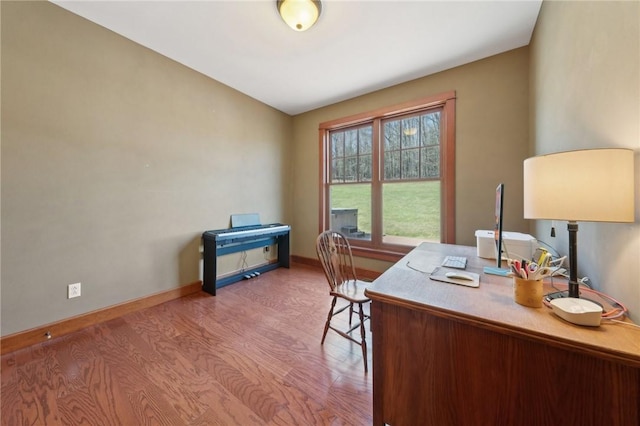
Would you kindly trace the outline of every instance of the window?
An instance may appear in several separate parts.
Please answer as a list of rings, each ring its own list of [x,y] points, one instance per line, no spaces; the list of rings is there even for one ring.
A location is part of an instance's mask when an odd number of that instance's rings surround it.
[[[394,261],[422,241],[455,242],[454,204],[455,92],[449,92],[437,96],[321,124],[320,129],[321,151],[320,231],[331,229],[342,232],[349,238],[355,254]]]

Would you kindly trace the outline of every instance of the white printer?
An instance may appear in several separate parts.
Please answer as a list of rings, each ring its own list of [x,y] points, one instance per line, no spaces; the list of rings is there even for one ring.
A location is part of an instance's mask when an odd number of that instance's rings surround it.
[[[538,244],[536,238],[530,235],[517,232],[509,232],[503,231],[503,256],[515,259],[532,259]],[[477,242],[477,256],[483,258],[492,259],[496,259],[496,249],[494,235],[494,231],[490,230],[477,230],[475,234]]]

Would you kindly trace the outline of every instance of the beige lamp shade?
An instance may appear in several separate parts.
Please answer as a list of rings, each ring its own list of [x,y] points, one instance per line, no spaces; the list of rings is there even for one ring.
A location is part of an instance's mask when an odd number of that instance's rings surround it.
[[[305,31],[314,25],[320,15],[322,7],[320,1],[312,0],[277,0],[277,6],[279,13],[286,24],[296,31]]]
[[[528,219],[542,219],[576,221],[617,222],[634,222],[634,152],[629,149],[591,149],[556,153],[529,158],[524,161],[524,217]]]

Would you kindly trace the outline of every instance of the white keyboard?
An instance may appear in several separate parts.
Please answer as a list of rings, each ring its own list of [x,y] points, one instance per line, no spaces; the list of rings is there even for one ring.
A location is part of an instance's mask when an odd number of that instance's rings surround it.
[[[460,269],[466,269],[467,258],[466,257],[458,256],[446,256],[442,263],[442,266],[445,267]]]

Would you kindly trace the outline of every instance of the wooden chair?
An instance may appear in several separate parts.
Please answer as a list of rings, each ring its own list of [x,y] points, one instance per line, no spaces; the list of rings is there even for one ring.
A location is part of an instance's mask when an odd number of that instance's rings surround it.
[[[368,371],[367,358],[367,348],[364,322],[369,319],[369,315],[364,312],[363,305],[371,302],[363,293],[368,283],[357,279],[350,245],[347,239],[343,234],[331,230],[321,233],[316,239],[316,251],[323,268],[330,287],[330,294],[333,298],[324,329],[321,344],[323,344],[329,328],[333,330],[342,336],[361,346],[363,356],[365,373]],[[349,330],[343,330],[332,325],[331,321],[334,316],[343,312],[348,309],[349,315]],[[359,328],[360,330],[360,339],[353,338],[350,333]],[[358,324],[352,325],[352,319],[354,312],[358,314],[359,320]],[[335,307],[339,298],[347,302],[344,306]],[[354,309],[355,304],[358,308]]]

